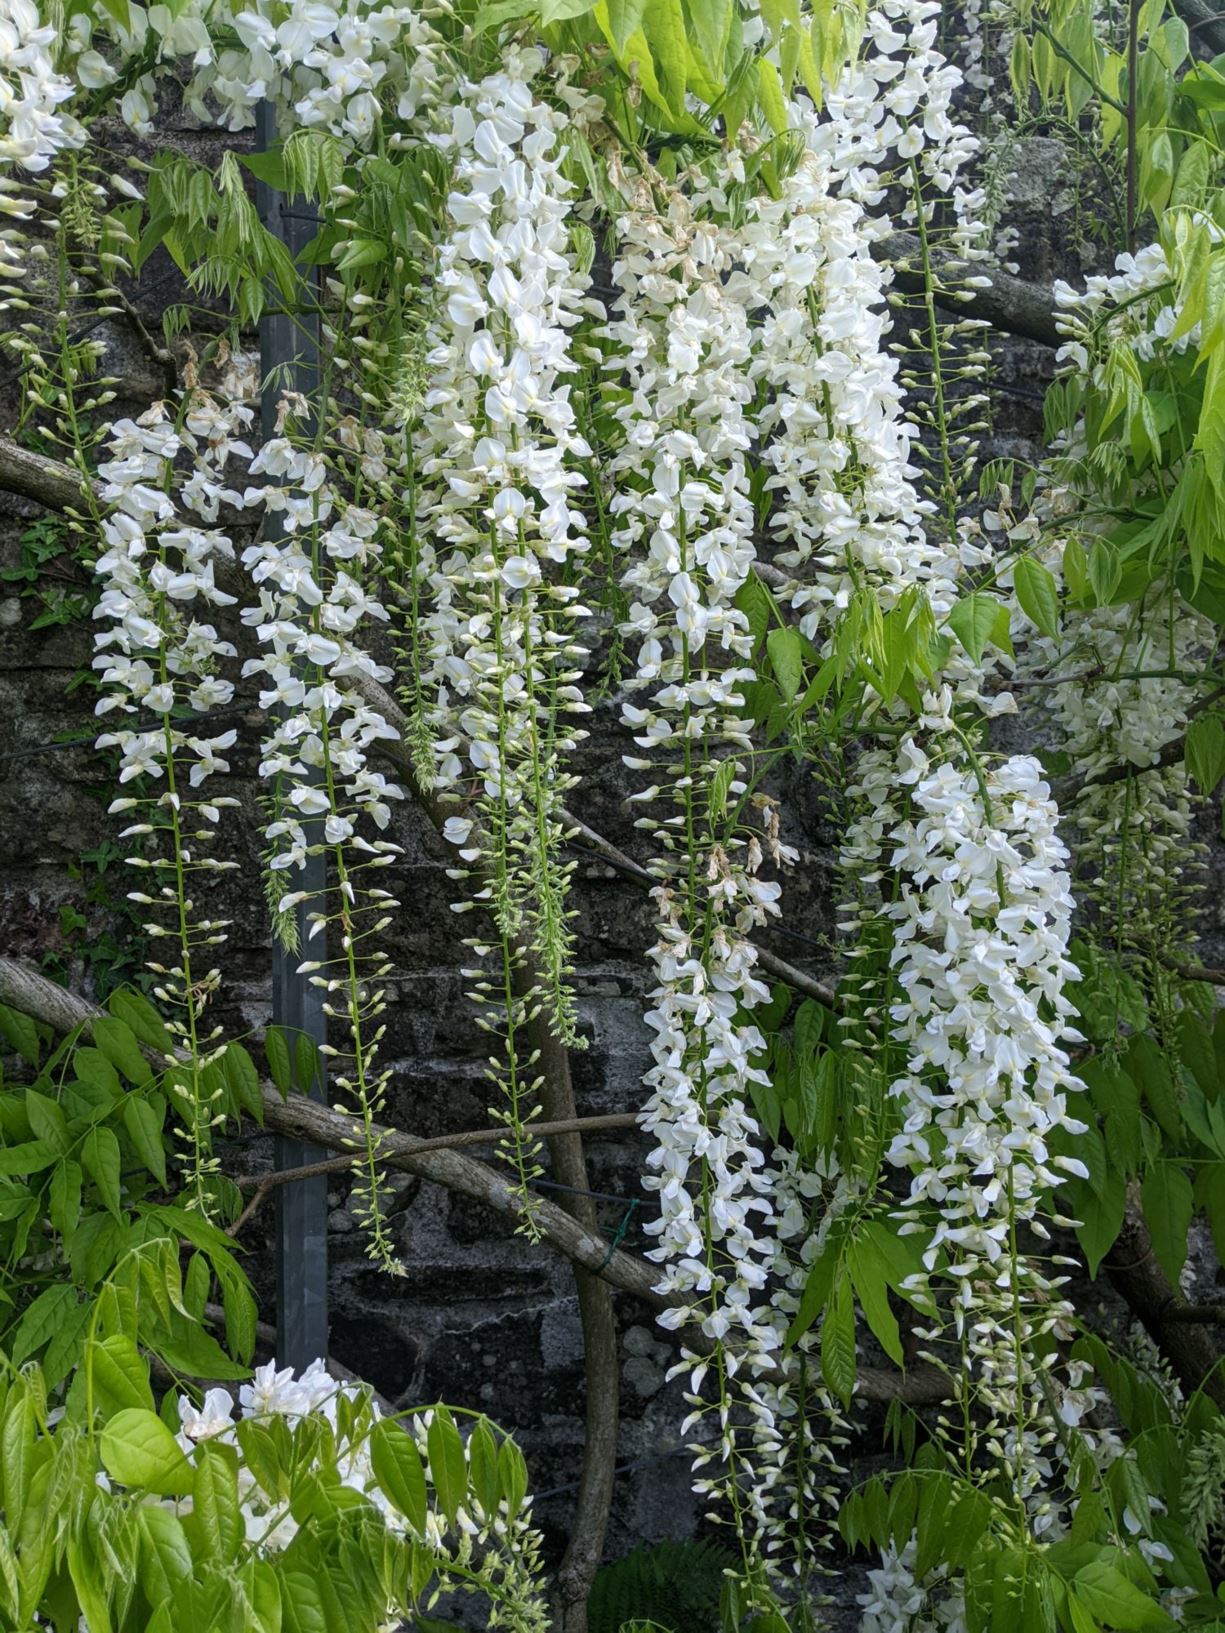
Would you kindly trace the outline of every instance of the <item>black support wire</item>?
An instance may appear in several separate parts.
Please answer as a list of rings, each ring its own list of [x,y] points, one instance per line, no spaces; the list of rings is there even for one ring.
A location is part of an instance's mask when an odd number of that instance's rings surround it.
[[[277,1187],[277,1360],[299,1369],[328,1352],[327,1176],[317,1176]],[[295,1089],[322,1103],[325,1099],[322,1057],[317,1053],[314,1081],[299,1081],[295,1038],[303,1033],[318,1046],[327,1040],[321,993],[297,967],[306,954],[308,907],[320,905],[326,886],[326,859],[322,852],[310,856],[284,888],[307,892],[310,899],[294,908],[300,951],[288,951],[273,937],[272,1022],[288,1031]],[[278,399],[283,390],[292,389],[312,400],[318,388],[319,358],[318,278],[314,268],[301,268],[304,288],[298,313],[266,312],[260,323],[263,435],[275,436]],[[315,213],[303,208],[291,210],[283,194],[265,182],[257,182],[257,205],[263,225],[286,245],[295,262],[318,228]],[[320,1161],[328,1154],[314,1144],[277,1137],[276,1168],[291,1169]],[[258,109],[257,131],[260,149],[269,149],[277,140],[275,107],[265,100]],[[311,843],[322,839],[320,818],[304,823]],[[279,515],[269,514],[264,524],[269,531],[280,531]],[[315,937],[314,957],[326,957]]]

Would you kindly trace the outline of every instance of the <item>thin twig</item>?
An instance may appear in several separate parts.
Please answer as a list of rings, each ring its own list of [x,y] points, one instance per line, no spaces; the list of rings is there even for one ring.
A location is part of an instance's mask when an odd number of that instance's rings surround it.
[[[346,1172],[354,1165],[352,1156],[341,1156],[287,1169],[238,1176],[236,1182],[240,1189],[254,1187],[252,1196],[237,1218],[227,1229],[228,1235],[237,1236],[271,1193],[283,1185],[322,1176]],[[556,1134],[593,1132],[637,1127],[639,1119],[638,1113],[611,1113],[550,1123],[534,1122],[530,1125],[533,1135],[548,1137]],[[422,1140],[414,1148],[419,1154],[494,1143],[505,1136],[505,1128],[496,1126],[478,1130],[469,1130]]]
[[[408,720],[394,697],[376,681],[360,674],[349,677],[352,688],[380,713],[397,734],[395,739],[378,739],[375,746],[412,780],[413,768],[406,744]],[[579,837],[616,871],[644,887],[655,888],[662,881],[566,808],[558,813],[565,827]],[[804,970],[764,948],[757,946],[758,967],[795,991],[831,1007],[836,1001],[833,988]],[[440,830],[450,809],[441,806],[433,796],[422,793],[419,801]]]
[[[1191,981],[1220,986],[1225,986],[1225,970],[1179,962],[1168,958],[1161,959],[1163,965],[1184,978]]]
[[[161,370],[163,386],[168,394],[172,394],[178,386],[178,368],[175,358],[168,348],[159,342],[147,328],[140,312],[126,294],[114,284],[103,279],[100,274],[87,272],[86,277],[101,298],[119,307],[148,357]]]

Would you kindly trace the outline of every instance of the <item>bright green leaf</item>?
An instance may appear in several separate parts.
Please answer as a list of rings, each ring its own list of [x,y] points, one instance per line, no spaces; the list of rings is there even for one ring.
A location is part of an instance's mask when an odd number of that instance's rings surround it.
[[[154,1412],[143,1408],[127,1408],[115,1414],[102,1429],[100,1440],[101,1458],[107,1473],[120,1484],[165,1496],[184,1497],[193,1491],[193,1470],[169,1428]]]

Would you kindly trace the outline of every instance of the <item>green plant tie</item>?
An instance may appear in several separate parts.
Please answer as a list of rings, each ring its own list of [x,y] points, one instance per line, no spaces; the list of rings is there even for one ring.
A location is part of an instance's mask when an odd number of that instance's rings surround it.
[[[616,1251],[623,1241],[629,1226],[634,1211],[640,1204],[639,1199],[632,1199],[628,1204],[627,1208],[610,1240],[607,1253],[596,1273],[601,1274],[607,1267]]]

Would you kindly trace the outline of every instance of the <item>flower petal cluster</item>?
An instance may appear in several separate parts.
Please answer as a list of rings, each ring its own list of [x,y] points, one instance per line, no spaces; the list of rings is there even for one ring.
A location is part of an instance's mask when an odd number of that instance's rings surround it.
[[[956,116],[955,100],[963,82],[962,70],[940,51],[937,41],[942,8],[938,0],[884,0],[868,12],[860,51],[827,92],[828,141],[845,173],[847,193],[873,206],[881,202],[888,175],[898,166],[916,166],[924,199],[915,191],[903,202],[899,217],[906,223],[935,220],[938,199],[948,199],[955,214],[954,243],[969,258],[980,258],[978,216],[984,199],[980,191],[964,183],[964,173],[979,148],[976,137]]]
[[[142,775],[164,782],[171,756],[186,770],[193,790],[215,771],[229,769],[223,754],[237,741],[233,728],[210,735],[189,730],[190,716],[209,716],[232,703],[235,683],[223,672],[224,661],[237,658],[237,651],[199,611],[233,605],[237,599],[216,584],[216,563],[234,560],[230,536],[193,518],[189,512],[211,509],[210,495],[221,492],[225,465],[233,455],[250,460],[253,451],[242,439],[252,412],[240,403],[223,404],[197,391],[178,426],[159,403],[135,421],[122,419],[111,426],[106,443],[107,458],[98,468],[106,514],[101,524],[105,550],[94,569],[103,586],[93,617],[109,626],[98,631],[93,665],[106,691],[96,708],[99,715],[119,713],[133,722],[103,733],[97,746],[119,749],[121,786]],[[194,459],[196,470],[178,490],[178,507],[169,492],[174,464],[183,454]]]
[[[375,149],[385,121],[403,126],[437,104],[450,82],[437,32],[415,7],[360,0],[292,0],[286,5],[267,0],[230,0],[220,6],[207,0],[187,0],[183,5],[132,7],[125,22],[78,13],[64,35],[66,48],[75,55],[75,78],[88,89],[115,82],[120,66],[134,61],[186,65],[190,73],[184,97],[193,115],[206,124],[221,123],[232,133],[252,128],[262,99],[276,105],[283,130],[306,129],[325,131],[356,153]],[[159,73],[127,74],[119,112],[137,134],[150,135],[158,106]]]
[[[401,1273],[383,1210],[375,1123],[389,1075],[375,1067],[384,1001],[385,954],[361,945],[386,927],[397,900],[367,876],[394,864],[401,847],[382,835],[403,792],[369,761],[374,745],[397,735],[380,710],[366,701],[360,685],[392,677],[360,644],[367,624],[387,622],[387,611],[356,574],[373,575],[380,554],[379,517],[345,497],[322,452],[281,433],[265,442],[249,469],[276,479],[264,489],[248,489],[247,498],[261,503],[274,525],[242,554],[259,599],[241,614],[258,638],[264,655],[247,660],[242,673],[265,677],[259,701],[271,714],[260,769],[273,788],[271,819],[265,830],[272,876],[302,871],[312,856],[323,856],[335,872],[339,935],[320,957],[298,966],[325,994],[324,1013],[342,1024],[345,1042],[327,1044],[325,1054],[348,1059],[333,1081],[356,1102],[354,1210],[366,1225],[368,1255],[394,1273]],[[327,933],[326,882],[283,892],[276,906],[282,916],[303,910],[311,937]],[[283,402],[282,432],[293,408]]]
[[[391,802],[403,799],[403,790],[370,765],[369,752],[379,740],[395,740],[396,734],[381,713],[366,702],[354,683],[391,680],[391,672],[360,645],[359,633],[370,620],[385,624],[388,611],[350,570],[378,560],[376,513],[342,500],[329,484],[325,460],[282,435],[266,442],[250,464],[251,475],[267,474],[286,484],[249,492],[277,518],[279,537],[267,536],[244,551],[242,561],[259,593],[258,603],[243,610],[243,622],[254,629],[264,654],[246,661],[242,674],[263,676],[259,705],[272,713],[271,729],[264,740],[260,775],[282,782],[283,812],[267,831],[274,848],[270,864],[275,871],[302,867],[313,844],[344,845],[353,842],[364,818],[381,834],[390,824]],[[322,818],[322,835],[312,840],[305,825],[312,818]],[[375,854],[392,854],[395,849],[379,843]]]
[[[524,1107],[537,1082],[518,1039],[533,1005],[543,1005],[555,1035],[571,1046],[579,1042],[570,975],[572,953],[563,800],[573,783],[566,761],[584,735],[574,721],[590,711],[580,688],[578,622],[586,617],[575,578],[589,547],[582,498],[590,453],[572,402],[573,332],[587,306],[588,280],[572,245],[573,189],[563,172],[560,142],[566,120],[534,87],[544,62],[537,50],[509,50],[498,73],[465,87],[437,144],[453,161],[449,230],[439,249],[435,277],[438,305],[428,336],[429,379],[415,448],[422,479],[416,515],[417,589],[431,603],[415,634],[421,656],[417,687],[432,740],[432,784],[450,801],[471,790],[467,813],[448,822],[446,835],[479,878],[474,900],[490,904],[495,934],[469,944],[501,965],[495,976],[471,971],[486,1028],[502,1035],[494,1079],[510,1109],[509,1152],[525,1188],[533,1157],[523,1137]],[[520,989],[526,949],[536,972],[530,997]]]
[[[78,121],[62,108],[73,96],[77,87],[72,79],[55,68],[54,57],[57,35],[54,25],[43,22],[33,0],[8,0],[0,17],[0,173],[13,164],[30,173],[45,171],[58,151],[83,144],[86,136]],[[0,187],[0,214],[20,207],[11,196],[9,183],[5,179]]]
[[[333,1380],[319,1359],[295,1375],[292,1368],[278,1369],[274,1361],[257,1368],[250,1383],[241,1386],[237,1403],[226,1388],[210,1388],[198,1406],[187,1396],[177,1397],[179,1423],[178,1442],[188,1457],[201,1442],[229,1447],[236,1453],[240,1506],[247,1544],[264,1553],[281,1551],[292,1542],[300,1527],[284,1504],[271,1497],[247,1465],[237,1431],[239,1422],[285,1419],[290,1426],[317,1415],[337,1437],[335,1471],[339,1483],[369,1498],[392,1530],[402,1532],[404,1521],[374,1482],[369,1452],[369,1429],[383,1414],[365,1389]],[[343,1417],[348,1429],[342,1432],[341,1400],[353,1403]]]
[[[895,776],[906,792],[905,812],[887,836],[887,860],[898,881],[897,898],[882,909],[895,928],[893,955],[900,995],[893,1007],[894,1036],[907,1047],[907,1071],[891,1085],[907,1114],[888,1156],[912,1171],[910,1209],[936,1203],[939,1216],[925,1256],[931,1266],[943,1247],[967,1275],[1007,1254],[1011,1218],[1032,1219],[1044,1192],[1084,1166],[1051,1150],[1055,1132],[1083,1128],[1069,1112],[1068,1096],[1079,1091],[1066,1045],[1078,1038],[1065,986],[1078,976],[1066,953],[1073,907],[1065,846],[1057,833],[1057,811],[1036,759],[1016,755],[980,773],[909,736],[901,743]]]
[[[918,1538],[912,1537],[901,1549],[889,1544],[883,1551],[880,1566],[868,1572],[868,1591],[856,1599],[863,1612],[859,1633],[968,1633],[963,1590],[947,1581],[947,1570],[938,1566],[921,1578],[916,1573]]]
[[[30,254],[29,229],[37,209],[37,194],[30,192],[24,178],[13,174],[14,169],[34,177],[46,176],[58,152],[80,147],[86,139],[84,128],[66,107],[76,92],[75,82],[55,67],[56,27],[43,21],[33,0],[8,0],[0,16],[0,224],[0,259],[0,272],[14,284],[2,292],[24,308],[21,278]],[[11,301],[6,298],[3,309],[8,310]]]
[[[224,1446],[235,1461],[240,1508],[247,1545],[258,1556],[281,1552],[293,1542],[301,1529],[289,1506],[248,1464],[241,1424],[279,1425],[281,1434],[294,1435],[305,1427],[324,1432],[294,1440],[302,1455],[295,1466],[300,1477],[310,1472],[360,1495],[394,1537],[411,1537],[430,1551],[434,1568],[443,1578],[455,1567],[455,1585],[490,1593],[489,1628],[511,1626],[519,1633],[542,1633],[547,1623],[538,1587],[540,1536],[532,1527],[530,1498],[511,1513],[503,1500],[493,1512],[468,1501],[457,1508],[434,1498],[442,1483],[432,1472],[431,1412],[418,1413],[400,1422],[415,1444],[428,1479],[424,1535],[414,1532],[375,1474],[370,1435],[385,1415],[367,1386],[340,1382],[330,1376],[322,1359],[296,1373],[271,1361],[255,1369],[250,1382],[239,1387],[237,1402],[226,1388],[208,1389],[199,1405],[186,1395],[171,1397],[179,1418],[178,1444],[189,1459],[201,1444]]]
[[[879,224],[843,186],[845,155],[829,142],[824,125],[796,109],[796,134],[804,141],[796,164],[776,198],[755,198],[745,236],[745,266],[730,283],[755,317],[752,377],[767,388],[756,421],[774,503],[769,526],[780,548],[774,560],[798,577],[790,596],[805,633],[814,639],[846,612],[857,589],[871,588],[886,611],[912,586],[923,585],[936,612],[948,609],[959,564],[939,535],[923,530],[931,505],[919,497],[911,454],[915,430],[905,416],[895,360],[886,348],[890,325],[883,299],[887,275],[870,252]]]
[[[269,97],[279,108],[285,129],[321,129],[359,150],[370,147],[388,109],[401,121],[410,121],[439,98],[438,36],[416,8],[354,0],[334,5],[322,0],[293,0],[289,6],[258,0],[235,7],[233,25],[241,46],[221,49],[194,77],[187,96],[195,113],[210,118],[210,103],[218,106],[228,130],[252,127],[259,99]]]
[[[540,677],[572,656],[568,620],[579,595],[563,571],[588,549],[585,514],[576,506],[590,449],[578,429],[569,380],[576,372],[569,336],[582,314],[588,286],[570,247],[571,186],[562,173],[558,148],[562,117],[532,94],[531,81],[542,65],[538,52],[511,53],[503,71],[468,89],[439,145],[456,156],[449,206],[453,226],[438,256],[439,306],[427,359],[430,375],[417,450],[425,483],[417,511],[423,539],[420,569],[436,600],[427,622],[431,647],[428,677],[437,689],[438,787],[451,787],[475,771],[489,796],[516,804],[530,796],[524,780]],[[524,742],[508,742],[499,697],[525,700]],[[584,709],[571,675],[563,675],[564,703]]]
[[[1105,383],[1105,357],[1110,344],[1126,344],[1142,362],[1151,360],[1163,344],[1180,353],[1198,344],[1199,324],[1170,341],[1180,313],[1175,303],[1162,298],[1169,290],[1174,277],[1163,245],[1155,243],[1116,257],[1114,274],[1090,275],[1082,291],[1056,279],[1054,292],[1059,330],[1068,337],[1057,353],[1057,363],[1073,366],[1098,386]],[[1197,215],[1194,222],[1215,243],[1221,242],[1221,228]]]

